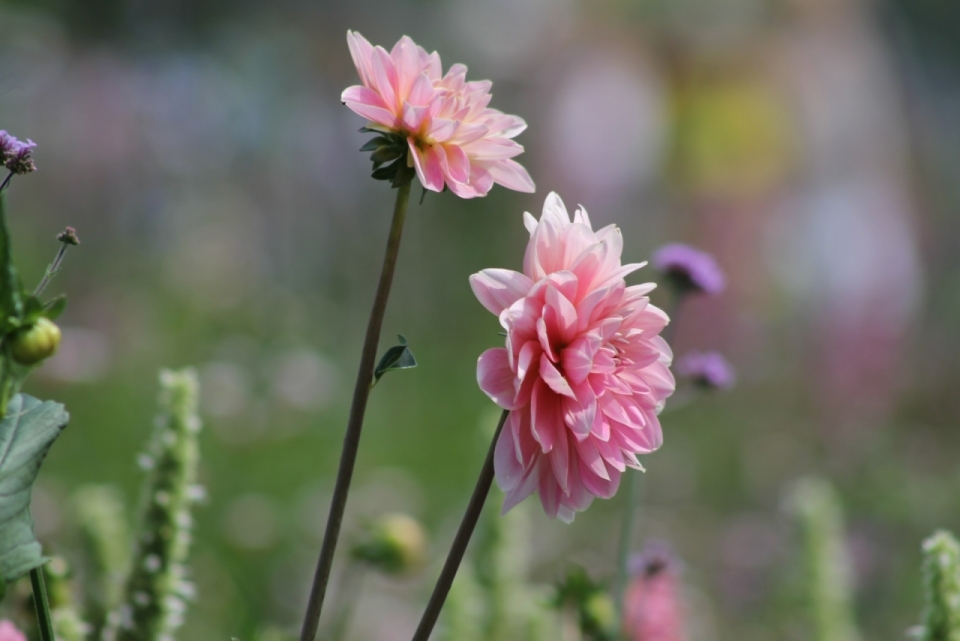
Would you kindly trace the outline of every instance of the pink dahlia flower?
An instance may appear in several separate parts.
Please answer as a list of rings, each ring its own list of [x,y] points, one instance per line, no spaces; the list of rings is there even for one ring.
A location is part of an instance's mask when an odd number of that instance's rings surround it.
[[[8,620],[0,620],[0,641],[27,641],[26,636],[20,631],[16,627],[13,623]]]
[[[614,224],[594,232],[585,209],[577,209],[572,222],[561,199],[553,192],[547,197],[539,223],[527,212],[523,218],[531,236],[525,255],[523,273],[502,269],[486,269],[470,277],[473,292],[507,331],[506,347],[486,350],[478,361],[478,382],[483,391],[510,414],[495,450],[495,470],[498,483],[506,494],[504,512],[538,489],[546,514],[569,522],[596,497],[608,498],[614,495],[625,467],[642,468],[636,456],[657,450],[663,439],[657,415],[676,385],[669,369],[672,351],[659,334],[668,322],[667,314],[650,304],[647,296],[655,284],[625,285],[624,277],[644,264],[621,265],[622,237]]]
[[[489,108],[491,81],[466,81],[466,66],[455,64],[443,76],[439,55],[435,52],[429,54],[404,35],[389,53],[380,46],[374,47],[358,33],[348,31],[347,42],[362,84],[349,87],[342,93],[342,101],[356,113],[373,122],[371,128],[406,139],[411,160],[421,183],[427,189],[438,192],[447,187],[460,197],[469,198],[486,195],[494,183],[522,192],[534,192],[535,186],[527,171],[512,158],[523,152],[523,147],[511,139],[527,128],[524,119]]]

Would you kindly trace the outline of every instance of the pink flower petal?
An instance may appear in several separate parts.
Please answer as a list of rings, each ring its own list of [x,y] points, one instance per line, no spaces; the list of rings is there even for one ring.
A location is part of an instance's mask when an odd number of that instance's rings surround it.
[[[541,465],[539,473],[539,482],[538,486],[541,503],[546,515],[552,518],[556,518],[560,509],[560,500],[561,490],[552,471],[551,465]]]
[[[503,505],[500,514],[504,514],[537,490],[539,484],[540,470],[539,464],[537,464],[525,472],[520,482],[516,487],[506,493]]]
[[[551,362],[546,354],[542,354],[540,361],[540,368],[539,372],[542,379],[554,392],[571,398],[576,399],[575,395],[569,384]]]
[[[419,132],[423,126],[428,115],[429,107],[425,106],[416,106],[404,101],[402,111],[402,124],[408,131],[415,132]]]
[[[401,104],[396,92],[397,79],[396,72],[389,54],[380,46],[374,48],[371,68],[372,74],[370,86],[381,95],[386,104],[392,106]]]
[[[549,454],[551,465],[555,478],[561,489],[565,493],[569,493],[570,475],[570,446],[567,433],[565,429],[557,430],[555,445]]]
[[[475,191],[478,196],[485,196],[490,190],[494,183],[491,173],[482,167],[477,163],[471,163],[470,185]]]
[[[522,273],[504,269],[487,269],[470,276],[469,281],[474,294],[484,307],[492,313],[498,315],[503,311],[525,295],[533,285],[532,281]]]
[[[477,371],[477,378],[480,388],[496,403],[505,409],[513,410],[518,408],[516,404],[516,389],[514,385],[515,375],[509,366],[507,350],[503,348],[492,348],[485,351],[478,360]]]
[[[420,48],[407,36],[403,36],[396,44],[391,51],[390,56],[397,74],[397,91],[399,99],[406,99],[415,104],[423,104],[417,101],[406,97],[410,94],[416,80],[421,73],[422,67],[420,56]],[[432,83],[427,80],[432,94]]]
[[[572,388],[575,398],[562,398],[562,405],[565,423],[574,433],[580,441],[589,435],[595,420],[595,416],[597,412],[597,399],[588,383],[582,383]]]
[[[424,188],[437,192],[443,191],[444,181],[441,164],[438,157],[429,150],[426,152],[421,152],[416,146],[412,137],[408,141],[410,152],[419,179]]]
[[[348,31],[347,36],[348,47],[355,66],[363,84],[369,86],[372,72],[373,47],[363,36],[356,32]]]
[[[503,430],[500,435],[495,446],[494,461],[495,477],[500,488],[505,492],[511,491],[520,484],[526,471],[521,461],[517,455],[512,436],[508,430]]]
[[[538,343],[533,341],[528,341],[523,344],[520,350],[517,361],[516,375],[519,381],[525,381],[532,366],[537,365],[540,357],[542,353],[542,349]],[[538,367],[533,370],[539,372]]]
[[[572,383],[578,384],[586,380],[593,366],[593,359],[601,344],[600,337],[594,334],[581,334],[561,352],[561,362],[567,376]]]
[[[562,417],[561,408],[559,398],[543,381],[538,379],[535,383],[531,399],[531,431],[534,438],[540,445],[544,453],[550,452],[554,448],[558,433],[566,429]]]
[[[471,170],[470,160],[466,153],[459,147],[455,145],[445,145],[443,148],[446,154],[445,173],[448,178],[454,182],[464,184],[469,182]]]
[[[594,472],[596,475],[605,480],[610,480],[605,463],[599,452],[595,439],[588,438],[577,443],[576,446],[577,452],[584,466]]]

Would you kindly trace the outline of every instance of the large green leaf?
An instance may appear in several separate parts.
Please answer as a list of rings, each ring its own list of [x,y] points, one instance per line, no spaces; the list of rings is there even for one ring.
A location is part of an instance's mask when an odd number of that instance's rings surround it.
[[[53,442],[68,423],[69,417],[62,404],[40,400],[19,393],[10,401],[6,417],[0,423],[0,579],[10,581],[43,564],[46,560],[41,553],[41,547],[33,533],[33,525],[29,510],[32,487],[43,459]]]

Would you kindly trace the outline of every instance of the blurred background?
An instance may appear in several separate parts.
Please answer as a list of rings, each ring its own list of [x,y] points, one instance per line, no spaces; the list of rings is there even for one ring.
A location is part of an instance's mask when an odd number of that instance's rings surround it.
[[[57,250],[56,233],[71,224],[82,238],[49,293],[69,292],[61,352],[27,383],[28,393],[65,402],[74,418],[43,468],[33,508],[38,532],[52,551],[69,552],[68,497],[80,483],[116,483],[134,511],[141,474],[135,462],[151,430],[159,367],[197,365],[203,392],[202,478],[209,499],[198,510],[192,569],[198,593],[180,640],[249,639],[266,625],[298,630],[323,527],[362,338],[392,206],[393,191],[370,178],[361,119],[340,104],[340,92],[358,81],[344,39],[348,28],[389,49],[402,34],[495,85],[493,106],[528,120],[521,158],[539,187],[532,196],[495,187],[487,198],[468,201],[432,192],[410,212],[381,350],[403,332],[420,362],[418,369],[385,377],[372,396],[348,515],[347,538],[364,519],[397,508],[421,518],[430,530],[430,566],[413,580],[367,582],[351,637],[361,641],[409,639],[474,481],[498,412],[475,385],[476,356],[502,341],[496,320],[473,299],[466,277],[484,267],[520,267],[526,237],[520,214],[540,211],[545,194],[556,189],[569,205],[584,204],[597,224],[623,228],[626,261],[640,261],[665,242],[685,241],[714,254],[730,279],[724,295],[692,301],[679,317],[674,350],[721,349],[738,370],[738,387],[664,414],[665,446],[646,458],[635,541],[668,540],[683,560],[699,639],[804,639],[787,591],[794,534],[782,506],[785,486],[811,472],[832,479],[847,510],[859,623],[866,639],[897,639],[916,621],[921,603],[918,543],[936,526],[960,529],[960,215],[960,7],[945,0],[489,0],[309,1],[0,0],[0,128],[37,142],[37,173],[13,180],[7,210],[25,281],[36,282]],[[568,527],[531,508],[534,580],[549,584],[574,562],[599,579],[613,575],[622,497],[596,504]],[[649,267],[633,279],[656,280]]]

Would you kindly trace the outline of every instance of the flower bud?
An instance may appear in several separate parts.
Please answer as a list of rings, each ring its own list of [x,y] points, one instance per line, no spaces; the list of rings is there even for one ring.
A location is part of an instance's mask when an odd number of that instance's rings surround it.
[[[581,615],[583,630],[592,632],[594,636],[607,636],[613,628],[616,618],[616,610],[613,599],[606,592],[596,592],[583,603]]]
[[[406,574],[416,570],[424,562],[426,543],[426,538],[422,527],[418,521],[405,514],[391,513],[379,517],[369,527],[367,540],[355,546],[352,553],[355,558],[368,562],[387,574]]]
[[[45,317],[41,317],[33,325],[16,331],[13,335],[10,350],[13,360],[22,365],[34,365],[49,357],[55,353],[60,343],[61,337],[61,332],[58,326]]]

